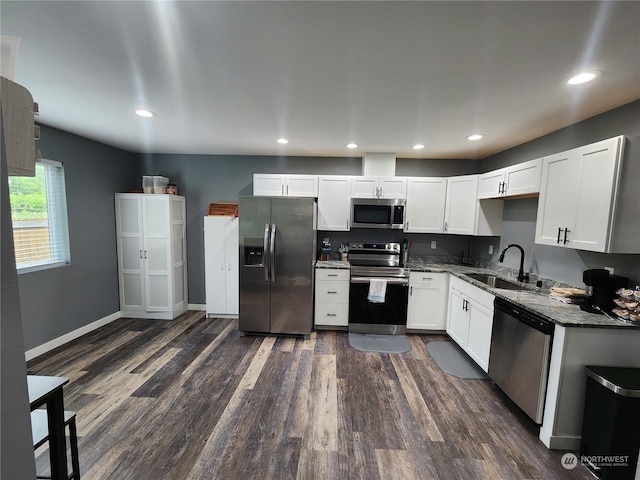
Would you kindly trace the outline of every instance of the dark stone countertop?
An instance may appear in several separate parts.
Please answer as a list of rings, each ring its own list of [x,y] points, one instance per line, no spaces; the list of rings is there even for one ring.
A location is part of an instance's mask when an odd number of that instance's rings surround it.
[[[512,282],[518,283],[511,274],[514,270],[494,264],[489,267],[443,263],[434,263],[412,256],[407,266],[410,271],[429,272],[446,272],[459,278],[498,297],[516,304],[556,324],[566,327],[611,328],[625,328],[638,329],[640,325],[626,323],[620,320],[612,320],[603,315],[590,313],[582,311],[577,304],[567,304],[549,297],[550,288],[554,286],[566,287],[570,285],[542,278],[542,288],[536,288],[535,282],[520,285],[525,286],[527,290],[509,290],[492,287],[465,275],[469,273],[478,273],[491,274]],[[349,261],[331,260],[316,262],[316,268],[333,269],[350,269]]]

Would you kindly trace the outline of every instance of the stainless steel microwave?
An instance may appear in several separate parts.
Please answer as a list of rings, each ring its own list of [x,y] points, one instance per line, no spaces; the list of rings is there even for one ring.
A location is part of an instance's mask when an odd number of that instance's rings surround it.
[[[375,199],[367,198],[363,199],[351,198],[351,228],[369,228],[392,229],[402,229],[404,225],[405,211],[405,199]]]

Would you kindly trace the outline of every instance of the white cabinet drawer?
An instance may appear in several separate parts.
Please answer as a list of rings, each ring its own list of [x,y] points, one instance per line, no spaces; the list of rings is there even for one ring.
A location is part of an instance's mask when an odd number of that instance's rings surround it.
[[[316,280],[316,302],[325,303],[336,303],[340,304],[344,303],[348,303],[349,285],[347,282],[343,282],[320,280]]]
[[[315,303],[315,326],[339,326],[348,327],[348,304]]]
[[[410,272],[410,285],[430,285],[437,286],[446,285],[446,281],[447,273],[433,272]]]
[[[321,280],[334,281],[338,280],[345,281],[349,281],[350,277],[350,270],[346,269],[324,269],[316,268],[316,281],[323,281]]]

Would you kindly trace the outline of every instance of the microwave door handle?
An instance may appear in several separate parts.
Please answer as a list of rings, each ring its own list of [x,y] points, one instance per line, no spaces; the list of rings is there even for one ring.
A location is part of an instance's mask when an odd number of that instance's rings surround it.
[[[264,236],[263,247],[263,258],[264,274],[264,278],[265,282],[269,282],[269,266],[268,262],[269,240],[269,224],[265,224]]]
[[[274,284],[276,280],[276,275],[275,252],[276,230],[276,225],[272,223],[271,227],[270,246],[270,260],[271,280]]]

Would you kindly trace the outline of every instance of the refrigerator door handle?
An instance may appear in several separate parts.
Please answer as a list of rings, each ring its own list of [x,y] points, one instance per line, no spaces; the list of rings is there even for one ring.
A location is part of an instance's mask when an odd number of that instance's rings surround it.
[[[275,252],[276,230],[276,225],[272,223],[271,227],[270,244],[270,253],[269,251],[270,259],[271,282],[275,284],[276,278]]]
[[[269,282],[269,267],[268,262],[269,240],[269,224],[265,224],[264,238],[263,247],[263,256],[264,274],[264,278],[265,282]]]

